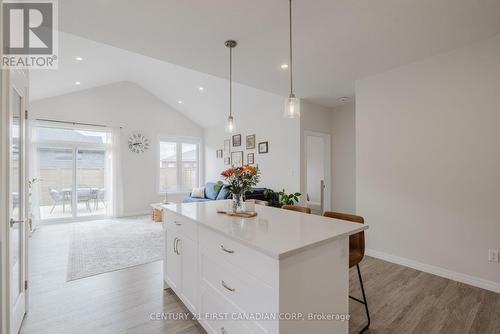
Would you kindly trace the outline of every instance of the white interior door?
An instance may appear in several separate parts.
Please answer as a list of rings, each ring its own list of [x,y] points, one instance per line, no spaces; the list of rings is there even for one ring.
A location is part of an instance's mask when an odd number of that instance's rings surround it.
[[[330,135],[326,134],[306,131],[304,144],[305,150],[307,205],[310,208],[316,213],[321,213],[330,209],[331,205],[330,188],[331,163],[330,144]]]
[[[8,281],[10,333],[18,333],[27,308],[26,301],[26,265],[27,233],[25,215],[26,211],[25,182],[25,140],[26,136],[25,117],[27,90],[27,79],[22,72],[12,71],[9,89],[9,111],[8,115],[9,127],[9,149],[8,153],[9,171],[8,191],[9,195],[9,230],[7,242],[8,248],[8,257],[9,283]]]

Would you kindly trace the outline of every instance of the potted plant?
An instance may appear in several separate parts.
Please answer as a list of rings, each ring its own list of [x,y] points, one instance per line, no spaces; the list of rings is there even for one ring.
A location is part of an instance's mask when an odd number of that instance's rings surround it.
[[[282,190],[282,191],[278,193],[281,205],[281,206],[286,205],[293,205],[298,202],[299,202],[299,198],[301,195],[302,194],[297,192],[295,193],[287,194],[285,193],[285,189]]]
[[[270,203],[270,206],[280,208],[284,205],[293,205],[297,202],[299,201],[299,196],[300,198],[301,194],[297,192],[296,193],[286,194],[284,189],[281,191],[277,193],[272,190],[268,189],[269,190],[266,190],[264,195],[265,195],[266,200]]]
[[[232,195],[232,208],[233,212],[243,211],[244,196],[246,192],[250,191],[260,180],[260,171],[258,167],[255,167],[249,164],[239,167],[233,167],[226,170],[221,173],[221,176],[224,178],[228,185],[226,189],[227,189],[228,193]]]

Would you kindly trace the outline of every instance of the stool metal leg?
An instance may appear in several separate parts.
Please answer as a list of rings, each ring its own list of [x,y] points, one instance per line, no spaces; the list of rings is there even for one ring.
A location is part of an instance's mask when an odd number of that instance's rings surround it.
[[[362,278],[359,266],[359,264],[356,265],[359,279],[363,298],[363,301],[357,298],[350,296],[348,297],[364,305],[365,306],[365,310],[368,322],[366,326],[362,328],[362,330],[358,333],[362,334],[365,330],[369,328],[371,322],[367,303],[364,287]]]

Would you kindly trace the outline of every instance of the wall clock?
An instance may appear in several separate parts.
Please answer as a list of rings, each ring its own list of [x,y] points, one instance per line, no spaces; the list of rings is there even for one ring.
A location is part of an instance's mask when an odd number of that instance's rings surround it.
[[[145,136],[140,133],[134,133],[128,137],[128,146],[131,151],[138,154],[143,153],[148,149],[150,145],[149,141]]]

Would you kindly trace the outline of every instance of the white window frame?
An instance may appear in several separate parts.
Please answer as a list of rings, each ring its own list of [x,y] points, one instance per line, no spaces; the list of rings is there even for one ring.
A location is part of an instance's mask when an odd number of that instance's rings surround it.
[[[201,157],[201,139],[196,137],[174,136],[159,136],[158,143],[156,164],[157,174],[157,190],[159,195],[164,196],[167,194],[186,194],[190,191],[184,191],[179,188],[182,183],[182,153],[181,144],[195,144],[197,148],[197,161],[196,165],[197,171],[197,182],[196,187],[199,187],[201,182],[201,163],[200,165]],[[161,146],[161,142],[173,142],[177,144],[177,189],[174,191],[163,191],[160,187],[160,181],[161,177],[160,174]]]

